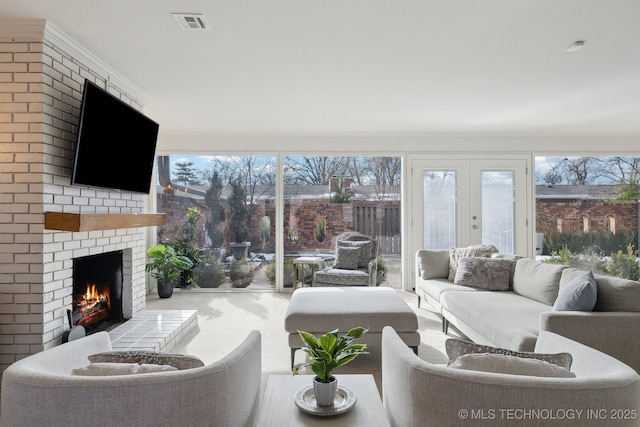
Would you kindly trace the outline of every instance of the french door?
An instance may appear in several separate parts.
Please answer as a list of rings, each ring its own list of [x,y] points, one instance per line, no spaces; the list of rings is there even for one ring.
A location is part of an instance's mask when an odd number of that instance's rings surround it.
[[[415,159],[412,163],[411,174],[412,253],[421,248],[430,249],[442,249],[479,244],[491,244],[496,246],[501,253],[515,253],[526,256],[528,246],[526,181],[527,159],[439,159],[435,160]]]

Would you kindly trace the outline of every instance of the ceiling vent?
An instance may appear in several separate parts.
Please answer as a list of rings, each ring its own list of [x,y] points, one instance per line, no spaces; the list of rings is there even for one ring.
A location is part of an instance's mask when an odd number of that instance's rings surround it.
[[[195,13],[170,13],[179,27],[184,30],[210,30],[208,22],[203,14]]]

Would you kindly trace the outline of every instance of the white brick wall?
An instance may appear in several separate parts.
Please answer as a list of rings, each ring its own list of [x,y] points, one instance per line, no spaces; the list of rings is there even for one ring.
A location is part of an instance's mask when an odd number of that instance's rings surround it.
[[[81,232],[65,232],[44,230],[44,211],[95,213],[142,213],[146,211],[144,195],[69,186],[83,85],[85,77],[105,88],[109,73],[96,65],[95,58],[89,61],[57,44],[61,34],[51,36],[43,25],[43,36],[39,38],[0,38],[0,372],[16,360],[60,343],[67,326],[66,309],[71,308],[72,258],[123,249],[125,268],[124,313],[126,318],[144,308],[146,295],[145,254],[147,229],[143,228]],[[108,91],[139,109],[139,105],[127,91],[109,84]]]

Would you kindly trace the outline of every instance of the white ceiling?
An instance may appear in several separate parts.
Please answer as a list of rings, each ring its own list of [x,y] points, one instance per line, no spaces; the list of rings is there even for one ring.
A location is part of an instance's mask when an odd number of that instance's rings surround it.
[[[640,0],[154,0],[0,0],[0,19],[47,19],[150,96],[145,112],[160,124],[161,132],[182,133],[317,134],[425,133],[610,134],[640,137]],[[203,12],[213,30],[201,32],[180,30],[170,12]],[[564,51],[573,40],[587,40],[584,48],[571,54]]]

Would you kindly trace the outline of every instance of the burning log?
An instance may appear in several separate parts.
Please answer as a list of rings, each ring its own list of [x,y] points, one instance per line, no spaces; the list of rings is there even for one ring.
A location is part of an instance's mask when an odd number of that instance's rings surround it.
[[[105,319],[109,316],[109,308],[101,308],[91,313],[86,315],[79,320],[77,324],[86,328],[88,326],[95,323]]]

